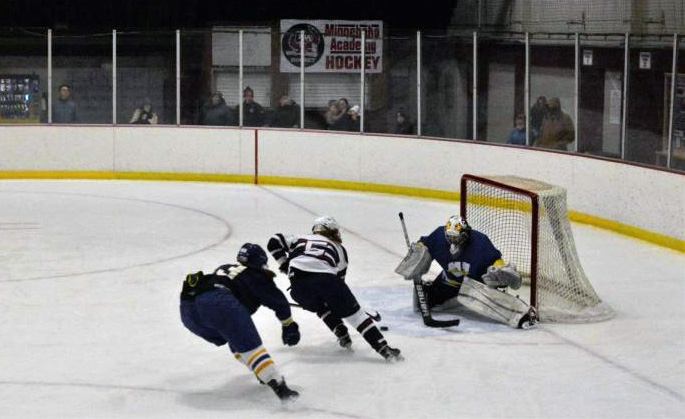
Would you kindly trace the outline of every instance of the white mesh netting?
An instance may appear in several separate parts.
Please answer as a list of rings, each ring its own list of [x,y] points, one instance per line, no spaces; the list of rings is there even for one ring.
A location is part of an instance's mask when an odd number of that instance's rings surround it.
[[[531,290],[530,301],[535,301],[541,321],[565,323],[595,322],[610,319],[614,314],[613,310],[599,298],[586,276],[578,257],[570,225],[566,203],[566,192],[563,188],[538,181],[514,176],[492,176],[485,178],[465,176],[465,182],[461,190],[462,208],[466,209],[466,217],[472,228],[487,234],[494,244],[502,253],[505,261],[514,263],[528,281]],[[522,189],[539,197],[537,227],[533,218],[533,199],[530,195],[511,190],[506,187]],[[537,230],[538,248],[537,255],[532,254],[532,233]],[[531,266],[537,258],[537,273],[531,276]]]

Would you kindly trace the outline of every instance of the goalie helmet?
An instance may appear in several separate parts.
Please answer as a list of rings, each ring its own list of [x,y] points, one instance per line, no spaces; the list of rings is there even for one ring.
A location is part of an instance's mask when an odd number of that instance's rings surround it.
[[[312,233],[321,235],[330,239],[338,243],[342,243],[341,234],[340,236],[339,226],[337,222],[333,217],[329,216],[323,216],[316,219],[312,228]]]
[[[453,255],[460,253],[470,237],[471,228],[464,218],[453,214],[448,220],[445,227],[445,235],[446,239],[450,244],[450,251]]]
[[[267,269],[268,258],[265,251],[259,245],[250,243],[245,243],[240,249],[237,256],[237,261],[241,264],[245,266],[257,269]]]

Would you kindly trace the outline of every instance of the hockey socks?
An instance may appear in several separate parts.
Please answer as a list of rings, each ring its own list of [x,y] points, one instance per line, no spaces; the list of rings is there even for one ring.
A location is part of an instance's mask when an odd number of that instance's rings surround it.
[[[342,320],[333,314],[330,310],[316,312],[317,314],[331,331],[333,332],[338,340],[340,346],[347,349],[351,348],[352,342],[350,337],[348,331],[347,327],[343,324]]]
[[[360,308],[356,313],[344,319],[354,326],[371,347],[387,360],[391,361],[396,360],[402,360],[399,349],[390,348],[381,332],[375,324],[372,318],[362,310]]]
[[[265,348],[260,345],[255,349],[237,354],[235,354],[236,358],[247,366],[255,375],[261,383],[268,383],[272,380],[282,381],[282,377],[279,372],[274,362]]]

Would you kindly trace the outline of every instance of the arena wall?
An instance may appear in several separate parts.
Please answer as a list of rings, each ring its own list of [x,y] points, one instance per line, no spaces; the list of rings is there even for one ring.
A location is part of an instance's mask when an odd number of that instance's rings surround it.
[[[68,126],[0,126],[0,179],[62,178],[217,181],[332,188],[398,194],[457,201],[461,174],[468,173],[482,175],[514,175],[533,178],[566,187],[572,220],[587,223],[685,252],[685,177],[681,174],[608,160],[520,147],[463,141],[272,129],[228,129],[197,127]]]

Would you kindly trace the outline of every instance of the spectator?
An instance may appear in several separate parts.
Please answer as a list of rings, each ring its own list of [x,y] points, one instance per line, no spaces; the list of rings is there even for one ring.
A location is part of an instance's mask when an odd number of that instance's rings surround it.
[[[59,99],[54,103],[52,111],[52,122],[59,124],[78,123],[77,112],[77,108],[75,103],[71,97],[71,86],[64,84],[59,87]]]
[[[243,126],[250,127],[259,127],[264,125],[265,121],[265,111],[261,105],[254,101],[254,92],[248,85],[243,92]]]
[[[555,97],[550,99],[548,106],[548,110],[542,122],[540,134],[538,140],[534,143],[537,147],[554,149],[559,150],[566,150],[569,143],[573,142],[575,133],[573,123],[569,115],[565,113],[561,110],[560,99]]]
[[[341,113],[346,114],[348,113],[350,109],[349,102],[346,98],[340,98],[338,101],[339,106],[340,110]]]
[[[231,109],[227,106],[225,101],[221,92],[215,92],[211,97],[209,102],[204,105],[201,112],[200,124],[202,125],[223,126],[236,125]]]
[[[341,131],[346,129],[346,121],[348,117],[347,113],[341,112],[340,105],[339,101],[331,100],[329,102],[329,106],[328,110],[325,115],[327,125],[329,130]]]
[[[526,129],[525,124],[526,120],[525,115],[520,114],[515,117],[515,125],[506,141],[507,144],[520,145],[526,145]],[[536,135],[535,130],[530,133],[532,143],[533,141],[534,143]]]
[[[396,113],[395,127],[394,132],[396,134],[409,135],[413,135],[413,126],[410,122],[403,110],[401,110]]]
[[[351,107],[347,113],[348,117],[345,121],[347,121],[343,130],[348,131],[360,132],[360,107],[357,105]]]
[[[138,109],[135,110],[129,124],[158,124],[158,116],[152,108],[151,102],[149,98],[146,98]]]
[[[300,124],[300,107],[291,99],[287,96],[283,95],[279,101],[279,105],[275,110],[272,122],[272,127],[293,128],[299,128]]]
[[[539,133],[543,119],[548,109],[546,97],[544,96],[539,96],[535,104],[530,111],[530,123],[532,131],[530,132],[535,132]]]

